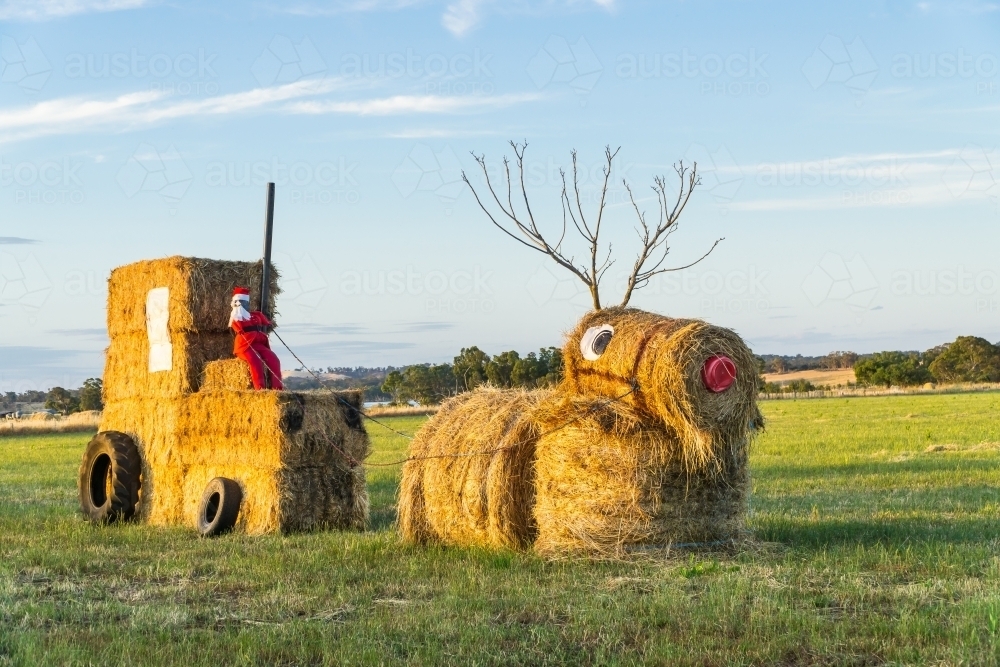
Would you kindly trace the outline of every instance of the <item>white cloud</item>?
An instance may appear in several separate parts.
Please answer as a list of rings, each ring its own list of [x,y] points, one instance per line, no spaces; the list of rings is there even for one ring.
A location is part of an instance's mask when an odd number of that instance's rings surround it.
[[[0,20],[43,20],[85,13],[118,11],[138,8],[149,4],[149,0],[0,0]]]
[[[733,202],[730,207],[734,211],[817,211],[883,207],[910,207],[971,204],[984,200],[995,201],[1000,193],[1000,157],[994,149],[970,144],[964,147],[931,151],[854,154],[830,157],[819,160],[799,160],[739,165],[740,169],[759,198]]]
[[[280,3],[276,5],[272,5],[269,9],[278,13],[306,16],[332,16],[346,13],[384,11],[394,11],[420,4],[425,4],[427,0],[339,0],[331,2],[313,3],[308,2],[295,4],[291,3]]]
[[[347,114],[362,116],[379,115],[438,114],[469,112],[500,108],[540,99],[538,94],[512,94],[492,96],[463,96],[405,95],[354,100],[304,99],[357,88],[357,82],[337,79],[325,79],[321,81],[302,81],[207,98],[202,100],[174,102],[168,93],[161,91],[148,91],[125,94],[112,99],[89,99],[77,97],[64,97],[18,108],[0,108],[0,140],[22,140],[39,136],[107,130],[129,130],[175,119],[259,112],[296,115]]]
[[[462,36],[477,24],[480,19],[480,13],[484,0],[458,0],[448,5],[442,18],[443,26],[456,36]]]
[[[451,0],[442,17],[442,23],[453,35],[460,37],[481,23],[487,10],[492,8],[501,13],[533,14],[541,10],[552,8],[595,5],[611,12],[616,8],[617,0]]]
[[[292,103],[282,108],[286,112],[300,114],[318,114],[337,113],[359,115],[394,115],[412,113],[445,113],[502,108],[541,98],[536,94],[507,94],[495,96],[467,96],[401,95],[384,98],[354,101],[304,101]]]
[[[268,6],[270,10],[279,13],[307,16],[327,16],[358,12],[375,12],[396,11],[420,5],[446,5],[442,17],[442,25],[455,36],[460,37],[480,24],[489,10],[507,14],[533,14],[554,8],[571,8],[577,6],[596,6],[611,12],[616,9],[619,0],[339,0],[313,1],[308,0],[295,3],[274,3]]]

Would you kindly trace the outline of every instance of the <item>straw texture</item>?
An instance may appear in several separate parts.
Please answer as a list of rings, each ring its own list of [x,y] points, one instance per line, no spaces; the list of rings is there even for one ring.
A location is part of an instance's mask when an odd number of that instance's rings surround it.
[[[534,488],[534,446],[538,436],[537,426],[531,419],[533,408],[546,393],[483,387],[453,398],[419,431],[411,446],[411,456],[424,458],[407,462],[403,468],[399,506],[399,525],[404,538],[414,542],[439,541],[448,544],[468,544],[484,546],[522,548],[531,545],[536,532],[532,515]]]
[[[232,357],[233,335],[228,329],[230,293],[237,284],[251,288],[251,307],[256,309],[262,264],[172,257],[127,265],[114,270],[109,281],[108,326],[111,342],[107,352],[104,379],[105,408],[99,429],[129,433],[140,450],[143,465],[139,515],[153,525],[196,525],[199,504],[206,485],[214,476],[234,479],[244,490],[237,527],[251,534],[324,528],[363,529],[369,513],[363,463],[371,447],[360,418],[361,392],[301,393],[251,390],[247,364]],[[168,288],[166,334],[171,349],[170,370],[149,372],[150,338],[146,320],[147,296],[152,289]],[[278,294],[277,273],[273,271],[272,297]]]
[[[556,389],[529,392],[480,388],[447,402],[419,431],[410,450],[414,459],[404,465],[399,504],[400,530],[407,541],[523,548],[530,546],[549,557],[578,553],[613,556],[636,548],[665,547],[678,542],[709,542],[742,536],[750,488],[748,453],[753,435],[764,425],[756,403],[757,373],[752,353],[734,332],[697,320],[674,319],[634,309],[613,308],[586,314],[568,335],[563,352],[564,380]],[[700,373],[707,359],[720,354],[729,357],[737,368],[735,382],[723,392],[708,391]],[[608,327],[615,332],[597,359],[586,359],[580,342],[591,327]],[[492,451],[517,441],[516,449]],[[516,517],[505,523],[497,517]]]

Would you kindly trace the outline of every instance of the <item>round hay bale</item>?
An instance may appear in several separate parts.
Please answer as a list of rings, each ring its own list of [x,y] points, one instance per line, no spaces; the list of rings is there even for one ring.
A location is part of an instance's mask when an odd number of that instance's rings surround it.
[[[682,454],[683,444],[674,432],[650,420],[628,403],[599,399],[568,397],[547,403],[535,414],[545,432],[536,446],[536,489],[534,515],[538,530],[535,551],[548,556],[582,553],[597,555],[618,555],[638,547],[664,547],[679,543],[705,543],[736,538],[742,534],[750,487],[746,440],[721,450],[718,468],[688,471]]]
[[[27,418],[31,421],[43,421],[56,420],[57,416],[51,413],[47,412],[37,412],[32,414]]]
[[[621,398],[645,418],[673,431],[683,444],[680,453],[689,469],[696,470],[718,462],[720,445],[743,440],[749,429],[762,427],[763,421],[756,404],[757,388],[757,369],[751,352],[739,336],[730,330],[698,320],[674,319],[630,308],[610,308],[586,314],[569,335],[564,350],[565,373],[560,391],[569,395],[620,397],[634,387],[634,391]],[[702,368],[708,358],[721,354],[732,360],[737,371],[734,383],[723,392],[711,392],[702,380]],[[603,353],[595,360],[585,360],[580,348],[581,340],[589,329],[606,325],[613,327],[614,332]]]
[[[534,503],[534,453],[538,430],[531,416],[534,406],[550,393],[482,387],[449,400],[417,433],[410,450],[411,459],[403,467],[398,507],[400,530],[405,540],[421,543],[435,541],[451,544],[520,548],[528,547],[536,537],[532,511]]]

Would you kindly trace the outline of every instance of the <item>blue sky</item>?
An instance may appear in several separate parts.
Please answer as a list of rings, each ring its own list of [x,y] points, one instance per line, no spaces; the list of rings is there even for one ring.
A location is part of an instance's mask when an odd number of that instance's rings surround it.
[[[175,254],[250,260],[260,255],[264,182],[277,181],[275,260],[285,277],[280,322],[288,340],[311,366],[399,364],[449,360],[461,347],[476,344],[492,353],[555,345],[589,305],[581,283],[489,225],[459,175],[476,167],[470,152],[483,153],[494,170],[513,140],[528,140],[528,191],[544,230],[560,226],[558,169],[578,150],[585,204],[595,207],[602,149],[620,146],[604,228],[618,261],[604,283],[605,302],[616,302],[636,249],[635,220],[620,180],[627,180],[651,216],[656,205],[648,186],[677,160],[696,161],[703,177],[672,241],[671,262],[686,265],[722,236],[726,239],[701,265],[659,278],[632,299],[633,306],[733,327],[760,353],[820,354],[833,350],[922,349],[969,333],[1000,341],[1000,185],[1000,54],[997,5],[983,2],[784,3],[642,2],[634,0],[458,1],[382,0],[274,3],[146,2],[142,0],[0,1],[0,385],[0,390],[73,386],[102,370],[106,276],[118,264]]]

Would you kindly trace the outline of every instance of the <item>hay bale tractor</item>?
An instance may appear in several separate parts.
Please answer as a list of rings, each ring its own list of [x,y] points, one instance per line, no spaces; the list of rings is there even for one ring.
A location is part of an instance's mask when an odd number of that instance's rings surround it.
[[[264,282],[264,262],[248,263],[173,256],[115,268],[109,280],[107,322],[110,341],[103,378],[105,407],[99,431],[86,448],[78,480],[83,516],[98,524],[139,519],[155,526],[191,526],[208,536],[236,528],[249,534],[331,528],[360,529],[367,523],[368,501],[363,466],[370,444],[361,419],[362,397],[359,392],[304,392],[253,390],[246,363],[233,357],[233,333],[228,329],[229,299],[234,286],[251,286],[251,307],[273,313],[278,277],[273,271]],[[261,309],[261,291],[268,293]]]

